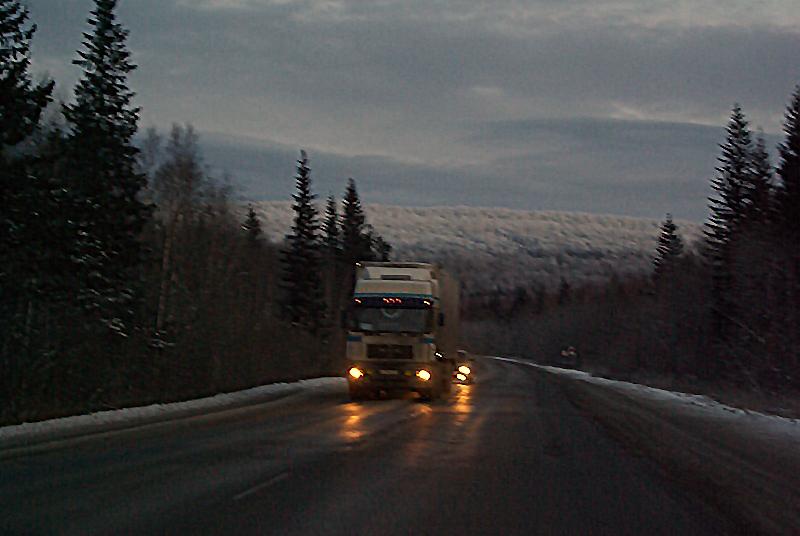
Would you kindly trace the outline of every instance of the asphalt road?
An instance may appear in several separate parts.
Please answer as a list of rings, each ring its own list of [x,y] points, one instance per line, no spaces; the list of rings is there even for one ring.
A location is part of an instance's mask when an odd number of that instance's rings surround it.
[[[556,382],[534,368],[482,359],[476,384],[456,387],[449,399],[422,404],[411,397],[352,403],[341,388],[303,394],[259,406],[62,443],[0,459],[0,534],[427,534],[594,534],[723,534],[727,530],[702,503],[663,474],[654,464],[621,446],[570,403]]]

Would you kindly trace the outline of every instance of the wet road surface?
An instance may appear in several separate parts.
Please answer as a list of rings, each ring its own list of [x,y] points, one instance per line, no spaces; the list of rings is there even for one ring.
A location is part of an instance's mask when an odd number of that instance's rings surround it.
[[[656,466],[620,445],[570,403],[557,383],[537,369],[481,358],[475,385],[455,386],[450,398],[426,404],[409,397],[350,403],[343,386],[291,396],[268,404],[53,445],[31,454],[19,453],[0,459],[0,534],[477,534],[722,534],[727,531],[701,503],[662,475]]]

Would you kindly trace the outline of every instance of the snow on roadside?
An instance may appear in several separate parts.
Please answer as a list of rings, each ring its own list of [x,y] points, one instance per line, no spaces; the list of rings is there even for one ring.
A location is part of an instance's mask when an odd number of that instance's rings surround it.
[[[723,404],[706,396],[669,391],[634,383],[598,377],[583,371],[540,365],[521,359],[490,356],[491,359],[515,363],[533,367],[561,376],[598,385],[602,385],[617,392],[656,403],[670,406],[670,414],[690,414],[695,417],[700,417],[723,424],[746,428],[748,432],[764,439],[768,438],[794,444],[800,453],[800,420],[741,409]]]
[[[345,379],[337,377],[322,377],[297,382],[268,384],[236,392],[224,393],[209,397],[187,401],[105,411],[84,415],[73,416],[23,424],[0,427],[0,448],[7,447],[9,443],[31,442],[37,440],[65,435],[71,437],[85,433],[113,430],[217,411],[262,402],[300,392],[318,393],[331,392],[342,389]]]

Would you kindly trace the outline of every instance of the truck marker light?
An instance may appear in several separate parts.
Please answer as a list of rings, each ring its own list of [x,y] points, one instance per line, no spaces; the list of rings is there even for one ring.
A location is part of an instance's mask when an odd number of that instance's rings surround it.
[[[431,376],[430,372],[424,369],[417,371],[416,375],[421,379],[421,380],[426,381],[430,380]]]
[[[456,375],[456,378],[461,381],[465,381],[467,378],[464,374],[460,373]]]
[[[363,372],[359,369],[356,367],[352,367],[349,371],[350,376],[354,378],[354,379],[358,379],[362,377],[363,376]]]
[[[355,303],[360,304],[363,302],[358,298],[355,298],[354,301]]]
[[[458,370],[461,374],[468,375],[470,374],[471,370],[469,367],[463,365],[458,367]]]

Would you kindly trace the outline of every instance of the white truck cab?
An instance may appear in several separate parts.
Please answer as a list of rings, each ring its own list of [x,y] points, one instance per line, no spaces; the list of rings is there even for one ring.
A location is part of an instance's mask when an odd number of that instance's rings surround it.
[[[414,391],[427,399],[434,399],[449,391],[458,343],[459,310],[457,284],[442,269],[435,265],[424,263],[363,262],[356,264],[356,284],[349,310],[347,346],[347,374],[351,398],[360,399],[385,391]]]

